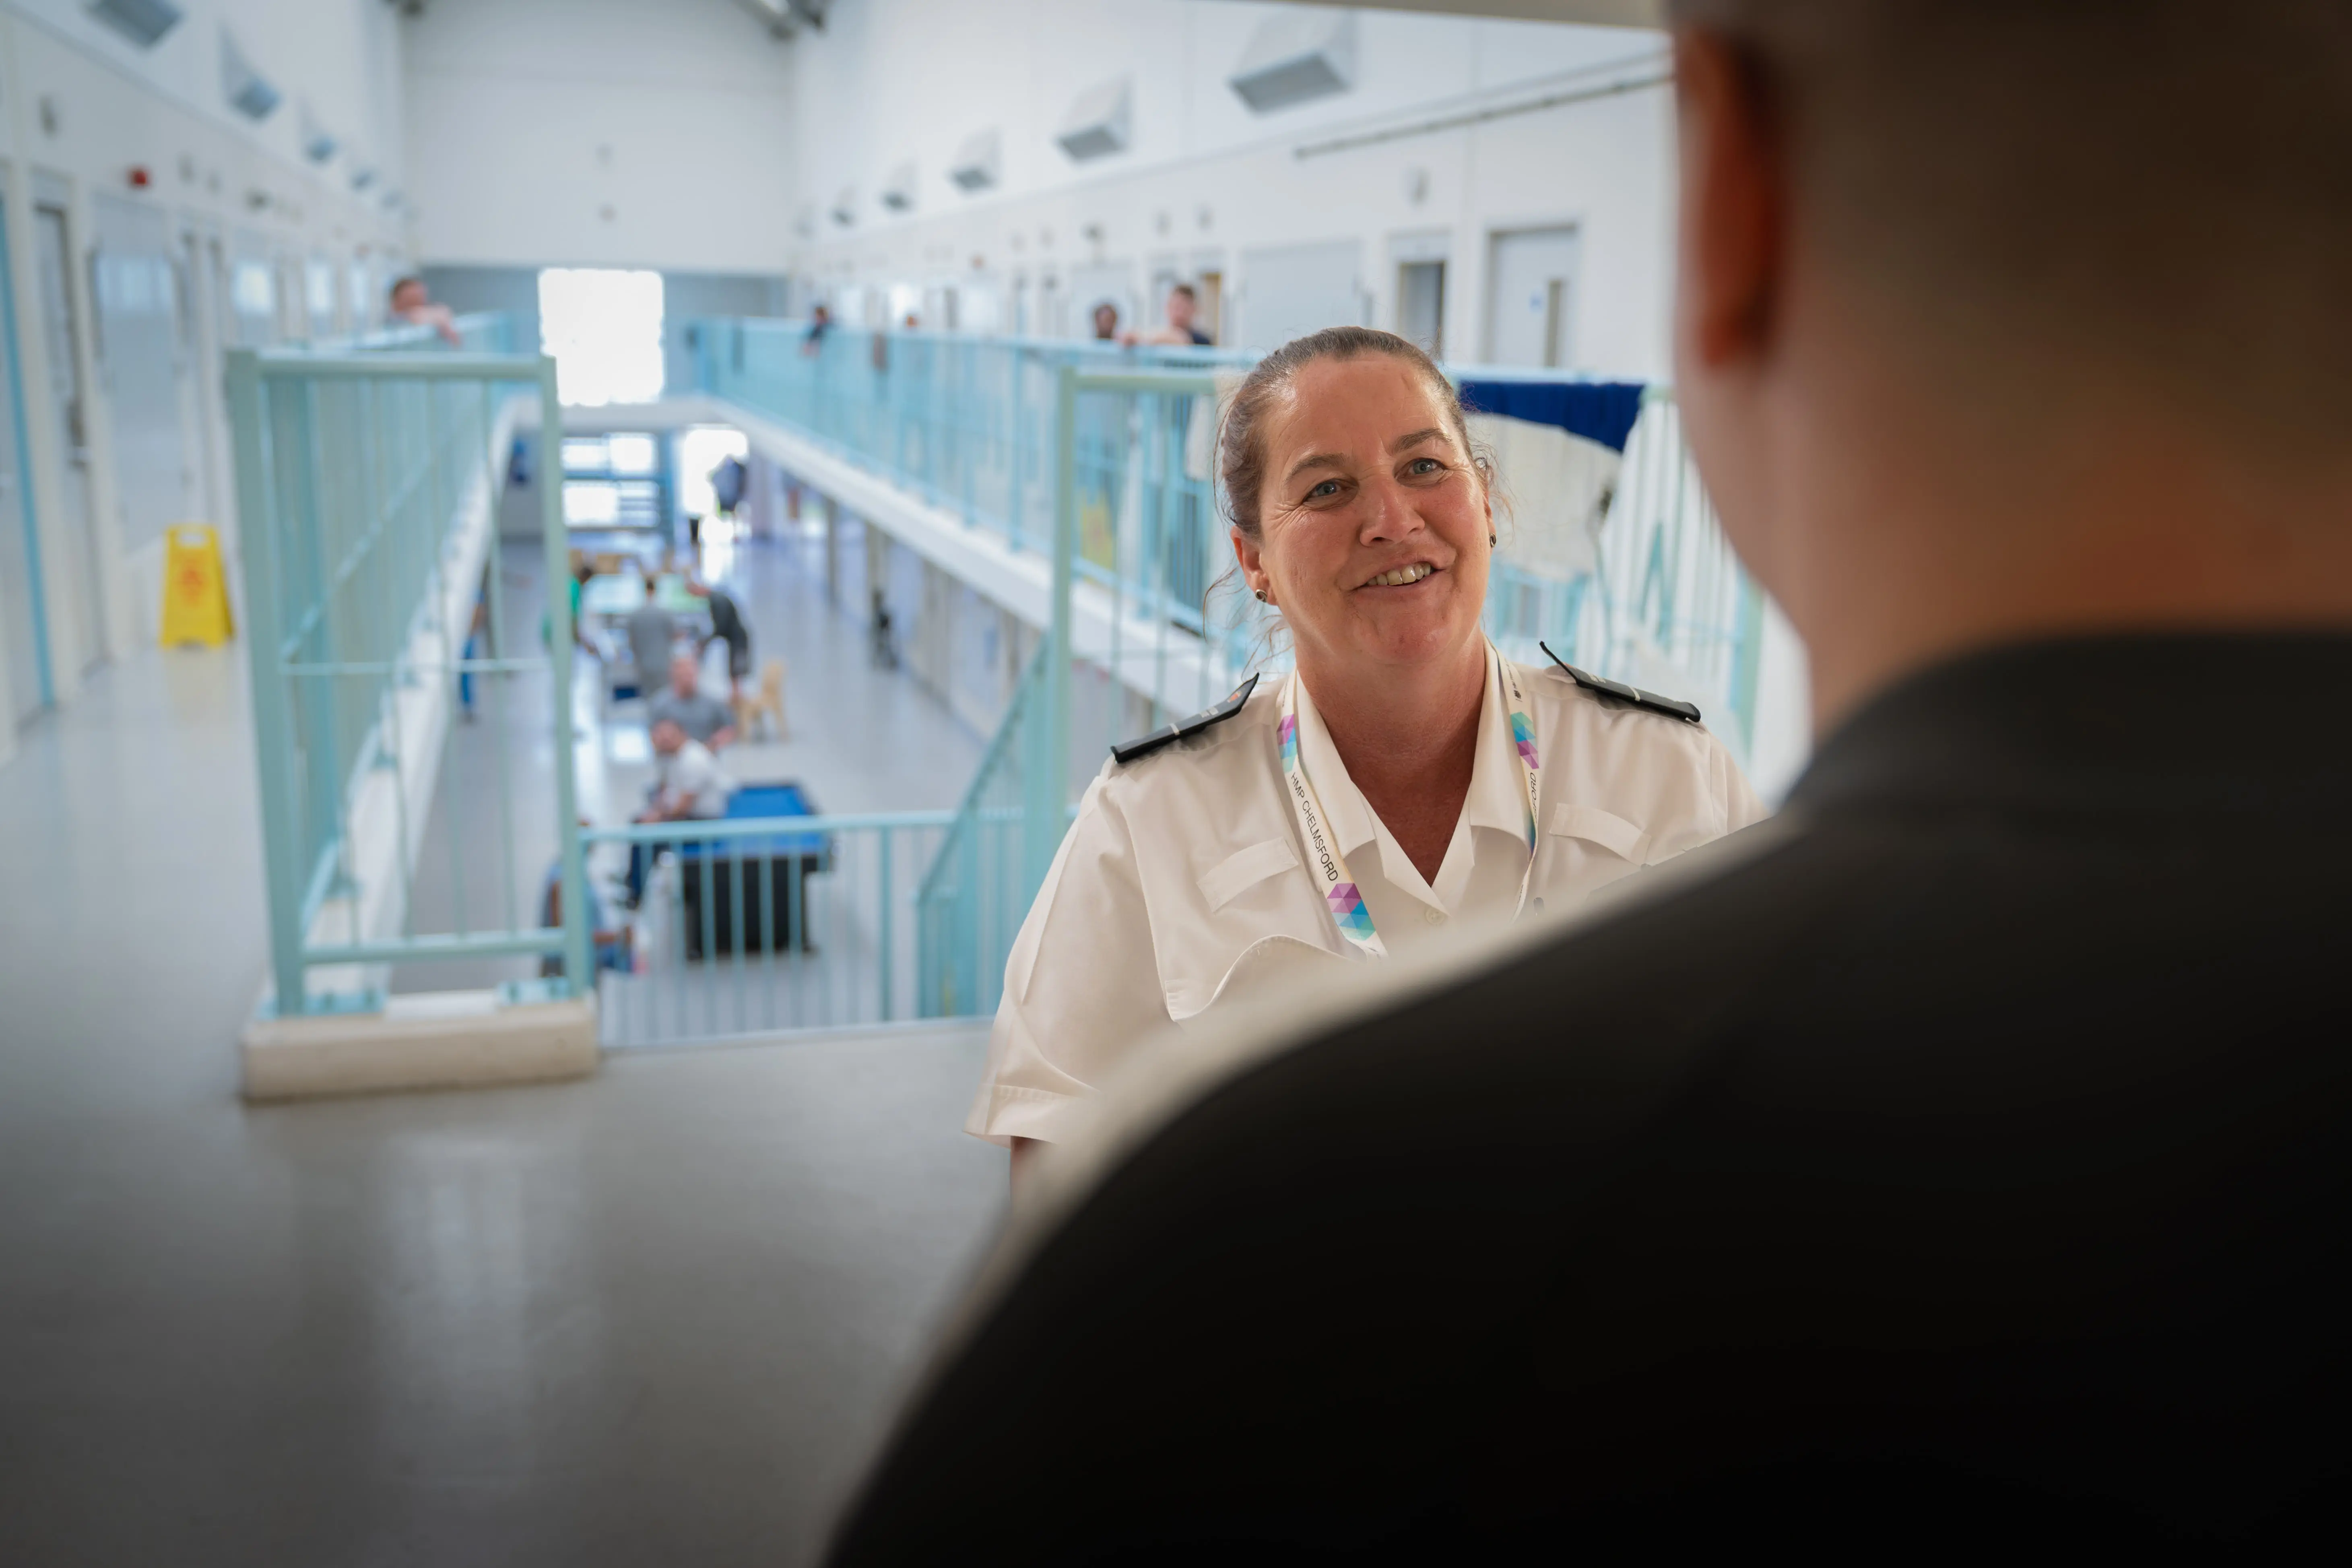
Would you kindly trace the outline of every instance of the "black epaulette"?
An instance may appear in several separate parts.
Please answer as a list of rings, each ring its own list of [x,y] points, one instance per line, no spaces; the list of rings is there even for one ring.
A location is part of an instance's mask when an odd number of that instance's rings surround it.
[[[1567,663],[1540,641],[1538,647],[1580,687],[1674,718],[1696,724],[1701,721],[1701,710],[1691,703],[1648,692],[1623,683],[1597,677]]]
[[[1210,708],[1139,737],[1112,744],[1111,754],[1117,762],[1124,765],[1149,754],[1175,741],[1205,731],[1240,712],[1260,679],[1254,674],[1226,699]]]

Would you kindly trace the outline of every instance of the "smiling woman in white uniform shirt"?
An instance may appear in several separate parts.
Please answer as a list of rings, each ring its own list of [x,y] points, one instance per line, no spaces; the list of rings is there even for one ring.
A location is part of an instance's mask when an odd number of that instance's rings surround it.
[[[1295,962],[1376,961],[1459,921],[1569,907],[1600,886],[1758,819],[1762,811],[1728,756],[1688,709],[1556,666],[1538,669],[1502,659],[1480,629],[1493,537],[1491,490],[1451,385],[1421,352],[1390,333],[1342,327],[1298,340],[1259,363],[1235,394],[1219,446],[1237,558],[1252,591],[1282,611],[1296,652],[1296,675],[1261,679],[1207,713],[1118,749],[1091,788],[1012,950],[985,1077],[966,1130],[1013,1144],[1016,1172],[1029,1142],[1061,1138],[1076,1106],[1126,1055]]]

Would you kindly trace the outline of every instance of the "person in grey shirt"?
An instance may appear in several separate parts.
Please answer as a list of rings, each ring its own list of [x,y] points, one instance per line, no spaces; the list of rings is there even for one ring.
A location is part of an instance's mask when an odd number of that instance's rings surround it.
[[[649,729],[666,721],[677,722],[689,738],[715,751],[730,743],[736,737],[734,714],[727,702],[698,691],[698,661],[689,654],[679,653],[669,660],[669,686],[655,693],[648,700],[647,720]]]
[[[646,599],[626,619],[626,633],[634,661],[640,696],[653,697],[662,672],[669,667],[677,632],[673,616],[656,601],[656,580],[650,574],[645,578]]]

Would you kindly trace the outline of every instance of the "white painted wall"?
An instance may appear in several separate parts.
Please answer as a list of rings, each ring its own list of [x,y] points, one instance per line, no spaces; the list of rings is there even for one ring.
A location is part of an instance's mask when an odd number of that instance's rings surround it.
[[[611,265],[697,271],[777,272],[790,235],[792,45],[774,39],[737,0],[449,0],[404,21],[409,147],[422,254],[433,263],[506,266]]]
[[[1657,57],[1663,40],[1642,30],[1376,12],[1358,16],[1358,85],[1349,92],[1259,116],[1225,84],[1256,26],[1282,6],[1219,0],[839,0],[825,30],[792,46],[800,202],[815,228],[791,247],[796,274],[829,292],[954,284],[1010,299],[1014,283],[1122,268],[1139,299],[1156,272],[1221,268],[1245,325],[1249,287],[1243,252],[1341,239],[1359,243],[1370,320],[1393,325],[1398,244],[1437,245],[1449,262],[1446,339],[1450,356],[1475,357],[1484,314],[1487,238],[1496,230],[1570,222],[1582,230],[1583,270],[1572,337],[1584,369],[1649,379],[1666,375],[1673,130],[1666,94],[1658,88],[1302,159],[1298,149],[1341,135],[1406,128],[1433,117],[1524,102],[1591,72]],[[1073,100],[1090,85],[1124,74],[1133,80],[1134,140],[1130,151],[1076,165],[1052,141]],[[1002,132],[1003,179],[998,191],[967,196],[945,174],[964,138],[992,126]],[[918,174],[915,211],[890,214],[877,198],[890,173],[911,161]],[[856,223],[845,229],[826,215],[844,186],[856,191]]]
[[[86,657],[128,658],[152,638],[160,588],[161,544],[127,549],[116,460],[116,417],[106,398],[89,285],[99,192],[162,214],[175,242],[189,232],[286,262],[321,257],[348,279],[355,262],[374,279],[403,263],[408,249],[397,194],[404,182],[398,23],[381,0],[182,0],[186,16],[156,47],[143,51],[89,16],[79,0],[0,0],[0,190],[5,195],[16,346],[29,449],[26,465],[38,518],[57,698],[71,700]],[[87,386],[91,504],[103,590],[95,626],[77,618],[68,573],[77,557],[58,531],[66,473],[62,432],[49,399],[33,242],[36,182],[65,190],[75,254],[74,323]],[[221,92],[220,38],[224,26],[283,96],[278,110],[258,124],[233,111]],[[299,149],[304,102],[342,145],[325,164],[311,163]],[[216,396],[192,400],[189,443],[222,451]],[[217,387],[220,347],[209,322],[198,338],[199,378]],[[380,172],[369,191],[354,192],[350,176],[362,163]],[[214,505],[233,546],[235,521]],[[132,170],[145,170],[149,184],[133,185]]]

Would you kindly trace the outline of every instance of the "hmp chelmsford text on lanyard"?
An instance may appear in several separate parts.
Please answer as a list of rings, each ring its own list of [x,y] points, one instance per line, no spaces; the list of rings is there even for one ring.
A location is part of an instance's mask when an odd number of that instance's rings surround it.
[[[1298,678],[1294,671],[1286,684],[1278,733],[1284,777],[1313,863],[1311,872],[1321,880],[1327,905],[1341,934],[1362,953],[1379,958],[1388,955],[1360,892],[1328,828],[1328,820],[1300,763],[1297,701]],[[1511,738],[1524,784],[1528,858],[1522,876],[1518,904],[1524,910],[1532,873],[1537,838],[1539,762],[1533,726],[1515,671],[1489,642],[1490,674],[1508,693]]]

